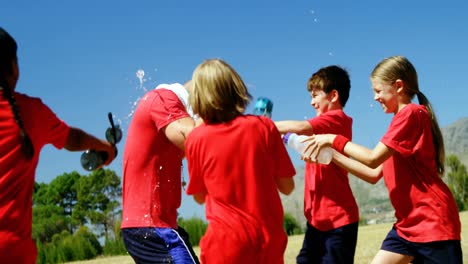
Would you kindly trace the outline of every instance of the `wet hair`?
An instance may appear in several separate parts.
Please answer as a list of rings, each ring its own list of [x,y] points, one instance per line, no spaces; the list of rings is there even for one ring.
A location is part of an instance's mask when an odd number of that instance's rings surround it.
[[[10,86],[7,80],[7,76],[11,76],[13,73],[13,64],[16,63],[17,65],[17,46],[16,42],[7,31],[0,27],[0,89],[4,98],[8,101],[14,116],[15,121],[19,128],[19,133],[21,141],[21,145],[23,152],[25,156],[28,160],[32,159],[34,155],[34,148],[31,140],[24,129],[23,122],[20,116],[19,109],[15,100],[13,91],[14,87],[10,87]]]
[[[374,69],[371,74],[371,78],[379,80],[383,82],[391,84],[398,80],[398,79],[404,82],[405,92],[412,100],[416,94],[419,104],[420,104],[425,106],[431,118],[431,128],[433,136],[433,142],[436,154],[436,162],[439,175],[443,176],[445,169],[445,151],[443,137],[432,106],[427,98],[419,89],[417,72],[413,65],[406,57],[400,56],[395,56],[386,58],[379,63]]]
[[[339,100],[342,107],[344,107],[349,97],[351,85],[349,76],[348,72],[344,69],[335,65],[323,67],[313,74],[308,81],[307,86],[307,90],[310,92],[315,89],[322,90],[327,94],[334,90],[338,92],[339,96]]]
[[[245,110],[252,97],[249,93],[246,86],[237,72],[229,65],[221,59],[211,59],[203,62],[193,71],[192,80],[193,89],[189,99],[194,113],[199,115],[203,119],[205,123],[216,123],[227,122],[244,113]]]

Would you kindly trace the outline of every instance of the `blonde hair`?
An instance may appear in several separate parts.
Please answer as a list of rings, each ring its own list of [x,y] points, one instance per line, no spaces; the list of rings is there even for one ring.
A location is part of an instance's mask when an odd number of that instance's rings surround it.
[[[417,72],[413,65],[406,57],[400,56],[394,56],[392,57],[386,58],[379,63],[374,69],[371,74],[371,78],[390,84],[392,84],[399,79],[404,82],[405,93],[412,99],[416,95],[420,104],[425,106],[431,118],[431,126],[433,137],[433,142],[436,154],[436,162],[439,175],[443,176],[445,169],[445,153],[443,137],[432,106],[427,98],[419,89]]]
[[[252,97],[249,93],[246,86],[237,72],[229,65],[221,59],[210,59],[201,63],[194,71],[192,77],[192,82],[193,88],[189,100],[193,110],[194,114],[198,114],[206,123],[216,123],[227,122],[244,113],[245,109]]]

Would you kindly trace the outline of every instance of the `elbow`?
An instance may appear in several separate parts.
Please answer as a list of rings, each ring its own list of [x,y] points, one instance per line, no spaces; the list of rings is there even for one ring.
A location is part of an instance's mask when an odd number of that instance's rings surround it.
[[[286,185],[288,186],[283,186],[280,190],[281,193],[285,195],[290,195],[293,191],[295,187],[295,185],[293,181],[292,184]]]
[[[380,178],[373,177],[373,178],[368,179],[367,182],[373,185],[374,185],[378,182]]]
[[[367,162],[367,166],[373,169],[375,169],[381,165],[381,161],[376,158],[370,158]]]
[[[205,202],[206,194],[198,193],[199,194],[194,194],[193,197],[195,201],[196,202],[201,205],[203,205]]]

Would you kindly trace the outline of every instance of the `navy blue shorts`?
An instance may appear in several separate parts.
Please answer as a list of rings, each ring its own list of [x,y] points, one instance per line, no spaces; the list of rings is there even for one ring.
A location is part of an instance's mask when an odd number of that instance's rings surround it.
[[[413,263],[430,263],[459,264],[463,264],[463,259],[460,241],[456,240],[437,241],[425,243],[418,243],[407,241],[399,236],[395,228],[392,228],[383,242],[381,248],[383,250],[414,257]]]
[[[195,263],[199,264],[199,261],[189,241],[189,237],[187,233],[183,228],[179,227],[177,230],[170,228],[126,228],[122,229],[123,239],[127,250],[137,264],[156,263],[170,263],[183,264],[188,263],[192,264]]]
[[[333,264],[338,263],[342,264],[353,263],[357,240],[358,228],[358,223],[351,224],[335,229],[327,231],[321,231],[313,227],[307,223],[307,228],[302,247],[296,259],[298,264],[307,263],[328,263]]]

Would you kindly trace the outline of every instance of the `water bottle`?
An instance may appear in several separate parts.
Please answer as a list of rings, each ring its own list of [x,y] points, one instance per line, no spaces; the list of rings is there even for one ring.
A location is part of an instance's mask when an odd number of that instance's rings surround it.
[[[88,171],[92,171],[96,169],[105,163],[108,157],[107,152],[92,150],[86,150],[82,155],[80,161],[83,168]]]
[[[298,135],[294,133],[288,133],[283,136],[283,140],[286,145],[291,148],[295,150],[300,154],[302,155],[307,144],[306,142],[300,142],[302,141],[307,138],[308,138],[308,136],[302,135]],[[328,165],[331,161],[333,157],[333,149],[330,147],[326,147],[321,149],[317,157],[317,162],[323,164]]]
[[[269,99],[265,97],[259,97],[256,102],[254,107],[253,114],[255,115],[266,116],[270,118],[271,118],[272,114],[273,102]]]
[[[108,157],[107,152],[104,151],[88,150],[81,155],[80,161],[83,168],[88,171],[93,171],[101,166],[107,161]],[[122,138],[122,131],[118,125],[114,125],[111,112],[108,115],[111,127],[107,128],[105,135],[108,142],[115,146]],[[116,151],[117,156],[117,148]]]

